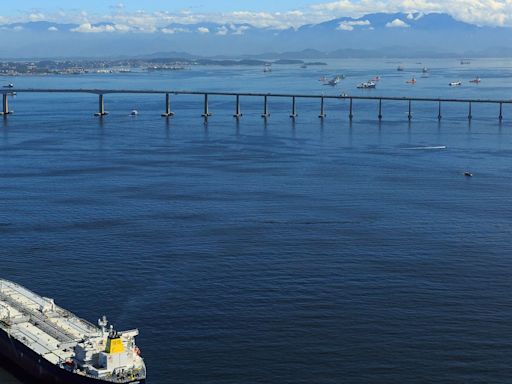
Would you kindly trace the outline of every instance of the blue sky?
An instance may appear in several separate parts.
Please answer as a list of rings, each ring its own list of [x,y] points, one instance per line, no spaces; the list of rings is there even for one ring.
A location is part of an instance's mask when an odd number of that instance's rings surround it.
[[[24,0],[20,1],[4,1],[0,13],[5,16],[32,10],[49,11],[55,11],[61,9],[77,9],[84,10],[88,12],[107,12],[119,4],[123,4],[127,11],[135,11],[141,9],[149,12],[154,11],[177,11],[185,9],[189,9],[192,11],[199,10],[203,12],[225,12],[245,10],[253,11],[280,12],[296,9],[306,8],[306,7],[320,2],[316,0],[259,0],[255,1],[217,0],[170,0],[166,1],[152,0],[126,0],[118,2],[110,2],[102,0],[91,0],[87,1],[83,0],[55,0],[51,1],[31,0]]]
[[[512,0],[237,0],[122,0],[118,1],[92,0],[20,0],[16,1],[0,0],[3,4],[0,8],[0,24],[31,21],[46,21],[85,24],[84,31],[90,31],[89,24],[108,22],[119,24],[118,30],[126,31],[134,25],[148,32],[157,27],[171,23],[189,24],[198,22],[237,23],[245,23],[258,27],[271,27],[282,29],[321,22],[343,16],[360,17],[366,14],[379,12],[390,13],[400,12],[409,13],[421,13],[440,12],[449,14],[458,20],[480,25],[503,26],[512,26]]]

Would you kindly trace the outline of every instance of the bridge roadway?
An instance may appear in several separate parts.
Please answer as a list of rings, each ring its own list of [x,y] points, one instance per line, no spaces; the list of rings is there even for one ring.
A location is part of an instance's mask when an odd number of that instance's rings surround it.
[[[382,120],[382,101],[401,101],[408,102],[409,109],[408,118],[412,119],[412,102],[431,102],[438,103],[438,119],[441,119],[441,103],[465,103],[469,105],[468,119],[472,119],[472,104],[499,104],[499,120],[503,120],[503,104],[512,104],[512,99],[475,99],[453,98],[414,97],[402,96],[374,96],[338,95],[295,94],[283,93],[233,92],[175,90],[96,89],[76,88],[64,88],[60,89],[50,88],[0,88],[3,99],[3,107],[0,113],[6,116],[10,114],[8,103],[9,96],[24,93],[60,93],[93,94],[99,96],[99,109],[95,115],[103,116],[109,113],[104,110],[104,95],[115,94],[166,95],[165,111],[162,116],[169,117],[175,114],[170,110],[170,95],[198,95],[204,97],[204,108],[202,116],[206,118],[211,116],[208,105],[208,96],[236,97],[235,112],[234,116],[238,118],[242,116],[240,105],[240,97],[253,97],[264,98],[264,107],[262,117],[268,117],[268,98],[287,98],[292,100],[292,108],[290,117],[294,118],[298,116],[296,106],[296,99],[320,99],[320,118],[325,118],[324,99],[349,100],[349,118],[353,119],[353,100],[378,101],[378,118]]]

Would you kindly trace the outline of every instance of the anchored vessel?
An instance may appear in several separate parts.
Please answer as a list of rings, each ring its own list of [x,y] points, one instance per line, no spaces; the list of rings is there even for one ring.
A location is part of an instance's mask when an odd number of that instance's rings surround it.
[[[98,321],[98,327],[56,305],[53,299],[42,297],[15,283],[0,279],[0,356],[11,364],[41,383],[62,384],[102,384],[109,383],[132,384],[145,384],[146,372],[145,364],[135,343],[135,338],[138,334],[138,330],[116,332],[108,323],[105,316]]]

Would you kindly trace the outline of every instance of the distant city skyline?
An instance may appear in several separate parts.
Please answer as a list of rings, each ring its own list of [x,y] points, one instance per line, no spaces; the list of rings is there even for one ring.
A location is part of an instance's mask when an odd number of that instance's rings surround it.
[[[168,2],[149,0],[143,2],[131,0],[119,2],[107,2],[100,0],[74,0],[70,6],[70,1],[58,0],[42,2],[36,0],[24,0],[22,4],[15,2],[4,3],[0,12],[0,24],[33,21],[46,21],[83,24],[84,28],[76,32],[85,32],[92,31],[86,27],[93,23],[110,22],[121,26],[113,31],[124,32],[129,31],[132,26],[151,33],[156,27],[171,23],[180,23],[187,24],[201,22],[232,23],[246,23],[259,27],[269,27],[283,29],[321,22],[342,16],[356,17],[375,12],[421,12],[425,13],[442,12],[449,14],[458,20],[479,25],[496,26],[512,26],[512,0],[434,0],[430,1],[418,0],[394,0],[384,1],[362,0],[337,0],[333,1],[305,0],[265,0],[240,2],[231,0],[208,1],[202,0],[175,0]]]

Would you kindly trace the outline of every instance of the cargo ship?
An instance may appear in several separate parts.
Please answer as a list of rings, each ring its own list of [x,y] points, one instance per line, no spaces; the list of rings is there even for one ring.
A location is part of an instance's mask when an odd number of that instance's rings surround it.
[[[51,384],[103,384],[107,383],[130,384],[146,384],[146,368],[139,349],[134,342],[139,333],[137,329],[121,332],[117,332],[108,322],[105,316],[98,320],[97,326],[56,305],[53,299],[42,297],[19,285],[10,281],[0,279],[0,357],[9,366],[38,383]]]

